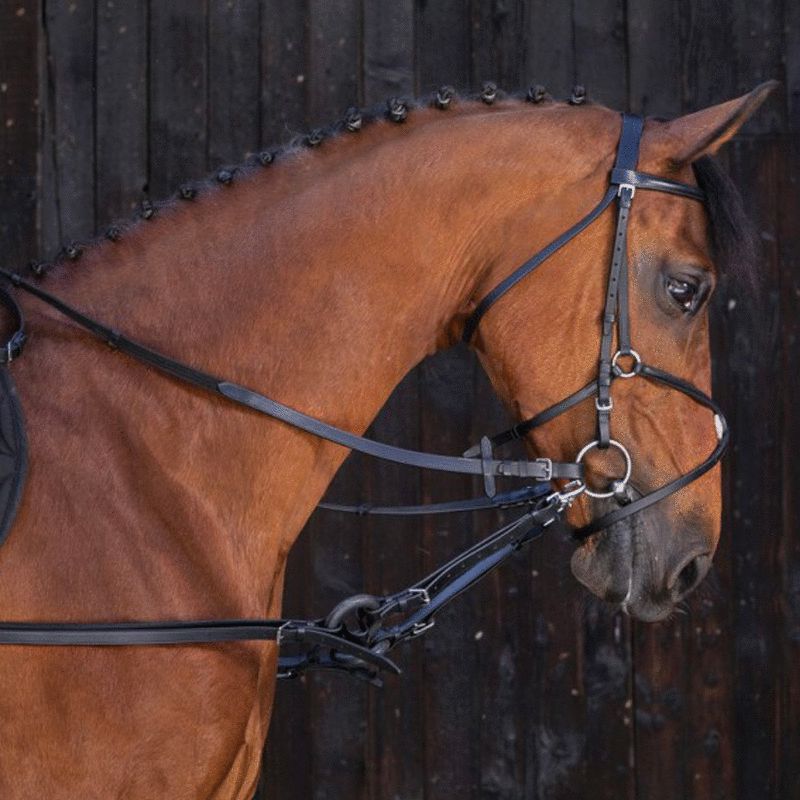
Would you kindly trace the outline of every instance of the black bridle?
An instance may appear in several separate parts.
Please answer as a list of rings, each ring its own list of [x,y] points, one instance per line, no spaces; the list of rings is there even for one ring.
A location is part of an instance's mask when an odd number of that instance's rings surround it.
[[[398,643],[415,637],[432,626],[437,611],[544,531],[580,495],[617,498],[620,506],[576,533],[582,538],[652,505],[700,477],[719,461],[729,440],[727,426],[717,403],[693,385],[644,363],[631,344],[628,305],[627,233],[631,204],[638,189],[663,192],[703,202],[704,194],[696,187],[636,171],[643,121],[638,117],[624,114],[617,156],[605,196],[586,216],[509,275],[480,302],[465,324],[463,339],[469,343],[490,307],[564,245],[595,221],[617,198],[617,223],[606,297],[597,379],[568,397],[495,437],[485,437],[461,457],[424,453],[392,446],[361,437],[309,416],[250,389],[171,359],[95,320],[9,270],[0,269],[0,273],[11,285],[40,299],[119,351],[186,383],[331,442],[388,461],[426,469],[482,476],[485,497],[420,506],[379,507],[320,504],[325,508],[362,514],[412,514],[457,512],[494,508],[524,507],[526,512],[406,590],[388,596],[356,595],[341,602],[326,618],[311,621],[286,619],[270,620],[245,619],[192,621],[76,623],[0,622],[0,644],[32,645],[107,646],[180,644],[272,639],[280,644],[308,644],[306,651],[280,658],[279,677],[291,676],[308,667],[339,669],[375,682],[378,670],[400,671],[384,654]],[[626,447],[611,437],[612,381],[640,376],[679,391],[714,412],[718,444],[702,464],[647,495],[634,500],[626,490],[631,476],[631,460]],[[496,459],[494,450],[592,397],[597,411],[597,437],[582,448],[573,462],[558,462],[547,458],[508,460]],[[589,488],[584,475],[583,459],[591,449],[617,448],[626,460],[626,472],[607,492]],[[23,314],[10,292],[0,288],[0,301],[14,314],[16,330],[0,354],[0,364],[8,365],[21,354],[26,340]],[[528,478],[535,482],[510,492],[497,493],[496,477]],[[556,479],[567,483],[554,491],[549,486]],[[618,349],[612,353],[615,331]],[[631,361],[627,370],[619,360]]]

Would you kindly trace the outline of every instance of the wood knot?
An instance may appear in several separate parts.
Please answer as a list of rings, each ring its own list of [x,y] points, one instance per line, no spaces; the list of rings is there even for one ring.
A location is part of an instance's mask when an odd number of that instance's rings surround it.
[[[403,100],[396,97],[387,99],[387,111],[389,119],[396,123],[403,123],[407,118],[409,109],[407,103]]]
[[[345,129],[350,132],[357,132],[361,130],[363,123],[363,118],[361,112],[356,107],[350,107],[345,114],[344,123]]]
[[[536,84],[529,87],[526,94],[527,101],[536,104],[543,102],[548,96],[546,88],[540,84]]]
[[[582,85],[577,85],[573,88],[571,96],[568,102],[572,105],[581,105],[585,103],[586,99],[586,88]]]
[[[490,82],[485,82],[480,93],[480,98],[485,104],[490,105],[494,103],[497,98],[498,91],[496,83]]]
[[[455,95],[455,89],[449,85],[442,85],[437,91],[435,97],[435,103],[436,107],[442,110],[449,108]]]

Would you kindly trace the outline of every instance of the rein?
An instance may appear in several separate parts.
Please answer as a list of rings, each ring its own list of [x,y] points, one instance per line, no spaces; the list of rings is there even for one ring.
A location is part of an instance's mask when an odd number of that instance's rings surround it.
[[[711,469],[720,459],[728,443],[728,429],[718,404],[687,381],[645,364],[631,345],[628,305],[627,231],[630,210],[636,190],[653,190],[703,202],[704,194],[696,187],[636,171],[643,120],[624,114],[617,156],[604,197],[585,217],[515,270],[483,298],[465,324],[463,339],[468,343],[492,306],[543,262],[594,222],[617,199],[618,215],[606,297],[597,377],[591,383],[540,413],[491,438],[485,437],[461,456],[433,454],[392,446],[362,437],[305,414],[246,387],[219,378],[157,352],[94,319],[9,270],[0,269],[0,275],[14,287],[38,298],[116,349],[176,379],[317,437],[380,459],[424,469],[483,477],[484,497],[416,506],[381,506],[320,503],[323,508],[351,513],[379,515],[416,515],[524,507],[526,512],[408,588],[383,598],[360,593],[342,601],[323,619],[233,619],[194,621],[74,623],[0,622],[0,644],[64,646],[120,646],[209,643],[268,639],[282,645],[306,645],[299,654],[280,656],[278,677],[292,677],[311,667],[341,670],[377,684],[379,671],[401,672],[385,654],[394,647],[429,630],[439,610],[534,539],[538,538],[580,494],[615,499],[620,506],[575,533],[579,539],[612,525],[670,495]],[[611,437],[612,381],[641,376],[683,393],[714,413],[718,444],[702,464],[647,495],[633,499],[628,485],[633,465],[626,447]],[[494,450],[593,397],[597,414],[597,437],[583,447],[572,463],[547,458],[506,460],[495,458]],[[625,474],[606,491],[588,487],[582,462],[589,450],[617,448],[626,460]],[[0,288],[0,301],[12,314],[17,328],[0,353],[0,365],[8,365],[21,355],[26,339],[23,311],[9,291]],[[497,492],[496,477],[526,478],[535,482],[513,491]],[[549,488],[553,480],[566,482],[558,489]],[[618,349],[611,354],[615,329]],[[627,370],[619,361],[631,361]]]

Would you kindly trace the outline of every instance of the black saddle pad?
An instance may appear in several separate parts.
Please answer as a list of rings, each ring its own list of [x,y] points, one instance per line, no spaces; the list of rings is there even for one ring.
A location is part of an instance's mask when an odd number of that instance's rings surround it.
[[[27,472],[27,443],[24,420],[17,392],[7,367],[0,368],[0,545],[4,542],[13,524],[21,497]]]

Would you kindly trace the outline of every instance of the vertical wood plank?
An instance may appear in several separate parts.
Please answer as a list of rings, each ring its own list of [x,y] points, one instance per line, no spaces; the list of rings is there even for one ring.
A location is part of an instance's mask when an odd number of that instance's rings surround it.
[[[308,6],[307,0],[297,0],[289,4],[282,0],[262,0],[261,13],[262,71],[261,94],[261,147],[269,147],[289,138],[290,133],[300,131],[306,122]]]
[[[424,715],[425,800],[479,797],[480,765],[475,732],[478,728],[478,644],[475,640],[477,605],[480,601],[482,587],[461,598],[438,615],[436,628],[427,633],[424,643],[424,677],[426,692]],[[471,406],[476,364],[464,347],[457,347],[426,360],[420,368],[420,400],[422,412],[421,449],[437,452],[460,452],[471,431]],[[425,93],[444,83],[466,88],[470,79],[469,3],[448,1],[418,4],[416,25],[417,45],[417,84]],[[425,573],[444,562],[475,539],[476,534],[467,514],[453,517],[427,517],[422,522]],[[446,500],[470,495],[472,482],[456,476],[427,473],[422,475],[424,500]]]
[[[800,5],[788,2],[783,8],[783,24],[784,38],[780,50],[784,55],[784,92],[786,120],[782,137],[782,160],[785,167],[782,173],[778,227],[781,262],[781,312],[782,370],[784,377],[782,446],[783,514],[779,560],[781,567],[780,627],[782,684],[779,699],[781,730],[777,792],[779,797],[800,797],[800,771],[794,768],[796,753],[800,752],[800,656],[800,535],[796,526],[800,512],[800,470],[795,455],[800,437],[800,421],[794,407],[799,388],[796,365],[800,356],[800,233],[796,222],[800,217]]]
[[[366,797],[366,722],[368,713],[367,694],[369,687],[341,676],[316,673],[308,677],[311,723],[314,734],[311,746],[315,797],[354,798]],[[346,107],[358,103],[360,76],[360,4],[355,0],[309,1],[308,32],[309,30],[307,116],[312,125],[325,124],[339,116]],[[310,617],[326,612],[345,597],[365,589],[362,540],[366,532],[366,520],[344,514],[333,519],[326,511],[315,515],[308,529],[312,565],[310,597],[313,606],[305,611]],[[372,465],[355,453],[342,468],[331,488],[331,496],[353,498],[362,497],[362,477]]]
[[[526,83],[538,83],[546,86],[554,98],[568,97],[576,79],[576,71],[572,4],[564,2],[552,2],[552,0],[531,0],[527,5],[527,13],[524,26],[527,73]]]
[[[629,91],[629,111],[643,115],[674,117],[682,112],[682,97],[680,31],[680,19],[681,11],[679,3],[660,0],[642,0],[627,5],[627,28]]]
[[[39,136],[39,74],[38,51],[40,9],[38,0],[4,0],[0,5],[0,128],[0,239],[3,243],[4,259],[10,265],[19,265],[34,257],[37,251],[37,219],[36,208]]]
[[[369,692],[369,720],[367,748],[367,779],[370,798],[390,800],[399,797],[422,797],[424,789],[423,710],[426,690],[422,669],[422,646],[399,647],[396,657],[404,673],[398,678],[388,679],[382,692]],[[363,80],[365,105],[374,106],[390,96],[412,96],[414,91],[413,0],[374,0],[363,5]],[[396,591],[424,575],[421,557],[420,519],[368,519],[365,551],[367,555],[367,584],[371,592],[383,594]],[[419,373],[414,369],[393,393],[371,430],[376,439],[412,447],[419,447]],[[367,471],[369,493],[378,503],[421,503],[420,476],[417,471],[373,460]]]
[[[125,4],[106,0],[97,0],[96,116],[96,148],[95,187],[97,227],[102,229],[115,218],[129,216],[147,188],[148,162],[147,100],[148,6],[146,0],[134,0]]]
[[[307,115],[311,125],[323,125],[342,115],[347,107],[360,104],[362,95],[361,78],[361,8],[358,0],[309,0],[309,89],[307,97]]]
[[[159,198],[176,191],[181,183],[204,177],[207,167],[207,0],[175,0],[169,3],[150,3],[150,83],[149,87],[150,127],[149,190],[153,197]]]
[[[43,253],[52,256],[69,239],[90,237],[95,231],[94,164],[94,99],[95,9],[94,0],[75,0],[69,3],[47,2],[43,8],[43,36],[47,86],[43,109],[44,140],[43,144],[41,237]]]
[[[208,34],[209,81],[208,144],[209,167],[214,168],[224,164],[235,164],[241,162],[247,153],[255,151],[259,146],[261,121],[260,110],[261,75],[260,9],[258,0],[211,0],[209,5]]]
[[[627,47],[625,5],[621,0],[573,0],[573,28],[577,82],[586,86],[589,98],[614,108],[623,110],[627,108],[629,100],[627,72]]]
[[[485,81],[495,81],[503,90],[512,91],[524,84],[524,46],[525,42],[524,3],[507,0],[493,0],[489,2],[472,0],[471,8],[472,64],[472,85],[477,88]]]
[[[728,296],[735,301],[738,315],[732,350],[727,353],[726,376],[732,389],[731,422],[735,438],[729,466],[733,473],[733,491],[729,499],[733,517],[732,534],[735,642],[734,661],[734,693],[737,754],[747,754],[736,759],[737,789],[743,796],[775,797],[775,739],[777,731],[775,601],[772,575],[777,573],[777,540],[762,533],[781,528],[780,479],[773,468],[779,437],[779,418],[773,411],[780,406],[781,380],[778,361],[780,351],[776,239],[774,221],[778,209],[768,202],[774,196],[768,188],[779,181],[778,149],[774,141],[744,141],[731,145],[732,173],[745,197],[750,197],[752,213],[761,233],[766,294],[758,305],[747,293],[731,292]],[[774,477],[770,492],[747,491],[766,474]]]
[[[470,87],[470,63],[469,0],[438,0],[434,2],[423,0],[417,4],[416,39],[417,91],[425,95],[444,84],[451,84],[461,91]]]
[[[306,121],[306,73],[308,10],[305,0],[287,3],[282,0],[261,0],[260,9],[261,73],[260,94],[260,148],[268,148],[277,145],[305,127]],[[314,797],[313,747],[309,745],[314,737],[311,696],[306,675],[297,681],[279,681],[261,778],[261,792],[255,800]],[[288,560],[284,596],[283,614],[298,618],[311,617],[324,612],[315,607],[310,589],[312,533],[307,527],[293,547]],[[324,525],[336,524],[333,519],[323,520]],[[296,753],[304,753],[304,758],[298,758]]]
[[[796,522],[800,513],[800,473],[795,454],[800,435],[800,421],[794,409],[795,399],[798,395],[798,346],[800,342],[800,233],[796,224],[800,215],[800,67],[800,8],[795,3],[785,6],[786,22],[786,100],[787,124],[781,140],[782,159],[786,167],[782,175],[778,224],[778,233],[781,258],[781,310],[782,372],[784,376],[782,446],[783,520],[779,560],[781,570],[780,629],[782,682],[778,700],[781,725],[777,788],[779,797],[800,797],[800,771],[793,768],[795,753],[800,752],[800,670],[796,667],[800,661],[800,539]]]

